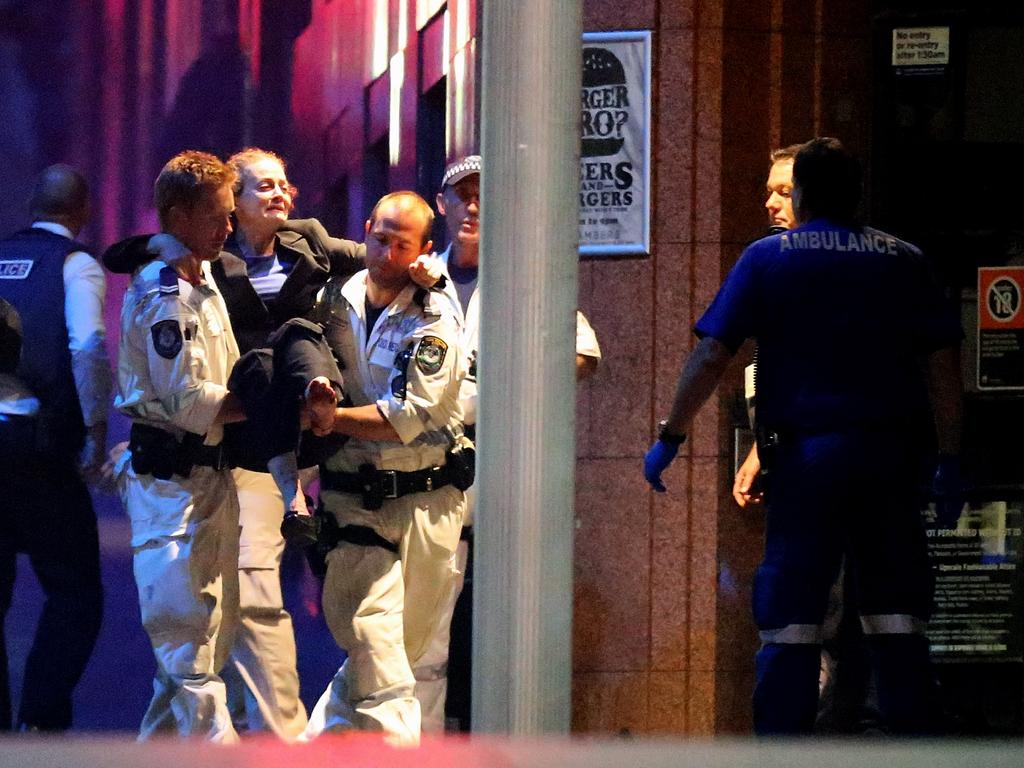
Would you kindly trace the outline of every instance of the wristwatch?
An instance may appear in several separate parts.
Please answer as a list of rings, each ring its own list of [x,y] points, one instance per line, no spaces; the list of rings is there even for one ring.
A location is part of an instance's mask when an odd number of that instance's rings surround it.
[[[661,420],[658,425],[658,431],[657,440],[676,447],[680,446],[685,442],[687,437],[685,433],[674,433],[669,430],[667,420]]]

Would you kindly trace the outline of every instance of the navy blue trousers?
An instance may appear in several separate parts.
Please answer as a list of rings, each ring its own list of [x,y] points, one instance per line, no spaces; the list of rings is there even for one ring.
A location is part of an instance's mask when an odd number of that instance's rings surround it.
[[[844,551],[859,598],[858,607],[876,677],[880,709],[884,724],[893,733],[926,733],[932,728],[928,705],[931,676],[924,626],[931,613],[933,580],[921,517],[922,452],[918,441],[898,431],[867,431],[784,438],[761,463],[771,462],[766,482],[767,519],[765,556],[754,581],[754,613],[763,644],[757,655],[754,701],[755,731],[763,736],[811,733],[817,709],[822,625],[830,588],[837,576]]]
[[[101,624],[103,603],[96,519],[89,494],[70,457],[41,455],[31,452],[32,441],[24,426],[0,421],[0,498],[4,499],[0,509],[0,730],[12,727],[12,705],[9,686],[7,650],[2,628],[13,594],[17,553],[26,553],[46,597],[25,668],[20,705],[15,726],[50,731],[66,730],[72,723],[72,694],[91,655]]]

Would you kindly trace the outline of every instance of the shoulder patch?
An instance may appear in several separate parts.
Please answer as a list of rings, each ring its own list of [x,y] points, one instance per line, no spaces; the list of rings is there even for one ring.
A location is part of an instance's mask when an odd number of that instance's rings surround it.
[[[426,336],[419,341],[415,356],[418,369],[425,374],[430,375],[437,373],[441,368],[446,355],[448,344],[436,336]]]
[[[173,267],[166,266],[160,269],[159,278],[159,292],[163,295],[175,295],[179,293],[178,273]]]
[[[162,320],[151,326],[151,332],[155,351],[162,357],[169,360],[175,358],[182,349],[183,342],[181,330],[177,320]]]

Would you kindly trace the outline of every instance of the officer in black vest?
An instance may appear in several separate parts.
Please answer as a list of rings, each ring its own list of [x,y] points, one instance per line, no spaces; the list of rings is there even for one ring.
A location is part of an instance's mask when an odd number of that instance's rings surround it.
[[[70,167],[58,165],[43,170],[30,202],[33,225],[0,242],[0,297],[10,303],[12,322],[4,325],[8,340],[0,354],[0,494],[6,500],[0,519],[0,620],[7,613],[14,584],[16,553],[26,552],[47,597],[26,666],[21,703],[15,725],[19,730],[65,730],[72,724],[71,695],[93,650],[102,617],[102,596],[96,519],[84,479],[97,479],[103,463],[111,382],[103,322],[104,278],[102,268],[74,238],[89,218],[88,190],[84,179]],[[0,636],[0,727],[11,727],[12,711],[8,688],[6,650]]]

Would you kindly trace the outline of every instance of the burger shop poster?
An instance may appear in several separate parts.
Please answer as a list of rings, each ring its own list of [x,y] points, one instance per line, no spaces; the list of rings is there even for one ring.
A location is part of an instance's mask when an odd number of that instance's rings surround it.
[[[624,256],[649,254],[650,245],[650,87],[651,51],[649,31],[583,34],[582,59],[581,150],[579,200],[580,253],[585,256]]]

